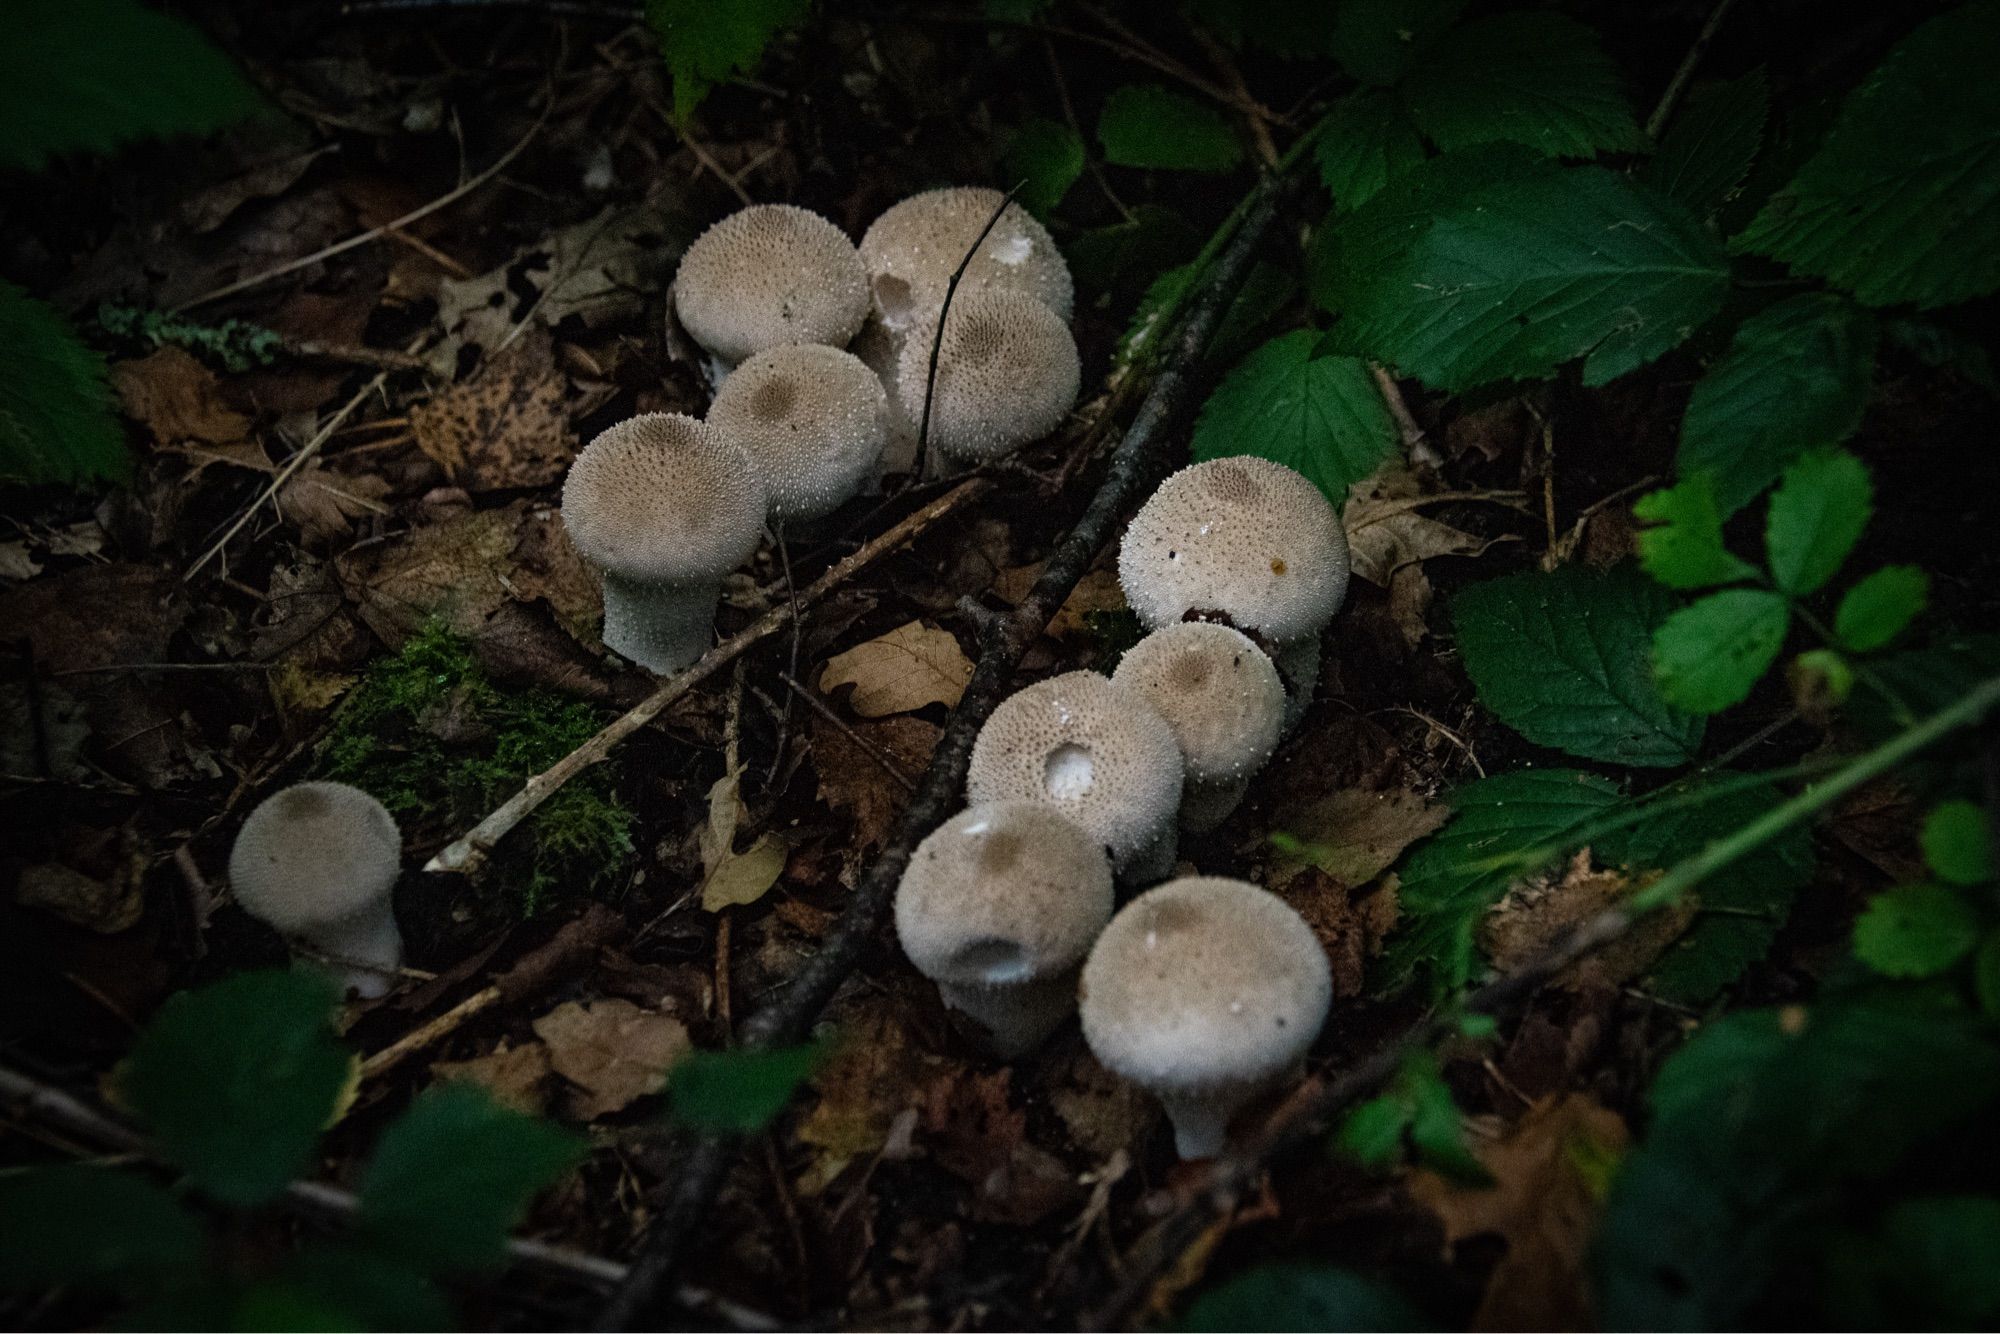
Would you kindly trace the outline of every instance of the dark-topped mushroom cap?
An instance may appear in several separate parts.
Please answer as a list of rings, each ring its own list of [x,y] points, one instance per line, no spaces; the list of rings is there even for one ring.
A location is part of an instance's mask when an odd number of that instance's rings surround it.
[[[1204,782],[1242,779],[1262,766],[1278,744],[1285,708],[1285,690],[1272,660],[1241,632],[1218,624],[1193,622],[1168,625],[1148,634],[1124,654],[1112,678],[1144,696],[1174,732],[1185,759],[1190,780]]]
[[[380,904],[392,891],[400,875],[402,838],[394,819],[380,801],[363,790],[338,782],[312,781],[285,788],[259,804],[247,818],[232,847],[229,863],[230,888],[247,911],[287,935],[309,934],[318,928],[348,920]]]
[[[684,415],[655,413],[636,416],[606,429],[577,456],[564,485],[562,513],[570,538],[585,559],[602,569],[634,581],[671,584],[714,581],[737,566],[756,549],[764,516],[764,499],[750,460],[718,428]]]
[[[842,347],[857,333],[871,306],[867,276],[855,247],[843,231],[821,215],[793,205],[769,204],[743,208],[712,225],[684,252],[672,288],[676,312],[690,335],[713,355],[732,365],[768,347],[794,343],[820,343]]]
[[[886,392],[876,374],[850,353],[825,345],[801,344],[765,349],[746,360],[725,379],[706,418],[746,453],[761,482],[772,518],[809,519],[825,516],[850,499],[876,468],[889,433]]]
[[[1080,386],[1080,359],[1070,330],[1048,307],[1028,296],[1011,292],[961,293],[951,304],[938,354],[930,420],[930,441],[947,456],[961,460],[991,459],[1053,432],[1075,403]],[[896,383],[903,410],[912,423],[922,424],[936,320],[917,323],[906,337],[899,358]]]
[[[1002,201],[1002,192],[985,187],[952,187],[923,192],[893,205],[867,229],[859,250],[874,291],[875,307],[889,327],[900,329],[927,319],[940,308],[951,277]],[[967,266],[954,302],[977,291],[1014,291],[1038,300],[1066,323],[1072,312],[1074,289],[1068,266],[1046,229],[1017,202],[1008,206]]]

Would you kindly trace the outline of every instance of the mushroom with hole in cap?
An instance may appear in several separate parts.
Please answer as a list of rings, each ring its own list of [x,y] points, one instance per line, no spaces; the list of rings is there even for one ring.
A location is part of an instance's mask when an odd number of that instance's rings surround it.
[[[1070,329],[1042,303],[1018,293],[999,291],[955,296],[938,343],[934,388],[930,376],[930,359],[936,326],[934,318],[923,321],[906,337],[898,362],[896,385],[903,413],[922,429],[926,392],[930,392],[929,442],[943,458],[962,466],[993,459],[1053,432],[1074,405],[1080,388],[1080,359]]]
[[[1224,1147],[1230,1119],[1241,1107],[1296,1066],[1319,1033],[1332,999],[1331,974],[1325,954],[1307,922],[1277,896],[1251,883],[1225,878],[1191,877],[1167,882],[1137,897],[1118,912],[1094,945],[1081,976],[1080,1014],[1086,1042],[1102,1065],[1159,1097],[1173,1125],[1178,1152],[1183,1159],[1212,1157]]]
[[[853,497],[875,472],[889,432],[886,392],[874,372],[848,352],[815,343],[767,348],[744,361],[719,387],[706,419],[746,454],[762,485],[770,519],[804,521],[825,517]]]
[[[579,453],[565,481],[561,511],[569,537],[583,557],[603,573],[605,615],[603,638],[607,647],[655,673],[673,672],[696,660],[709,647],[722,578],[755,551],[762,530],[765,502],[750,461],[721,429],[684,415],[655,413],[636,416],[606,429]]]
[[[967,264],[954,301],[979,292],[1017,292],[1040,302],[1066,323],[1072,312],[1074,288],[1069,268],[1046,229],[1018,203],[1010,203],[967,263],[965,258],[1002,203],[1003,192],[985,187],[949,187],[924,192],[900,201],[877,218],[864,234],[858,249],[871,286],[875,310],[889,330],[901,332],[922,323],[940,309],[949,283],[962,261]]]
[[[1125,653],[1111,678],[1144,698],[1172,729],[1184,759],[1186,773],[1179,818],[1183,830],[1200,832],[1215,828],[1236,808],[1252,775],[1265,764],[1278,744],[1287,698],[1276,667],[1261,649],[1240,631],[1213,623],[1187,622],[1165,626],[1147,635]]]
[[[998,1053],[1010,1059],[1035,1048],[1074,1010],[1077,973],[1091,945],[1110,918],[1114,904],[1113,872],[1101,846],[1058,810],[1036,801],[1004,801],[973,806],[944,823],[917,846],[897,888],[894,920],[903,949],[920,972],[936,982],[946,1004],[969,1015],[987,1030]]]
[[[871,306],[867,276],[854,245],[840,228],[817,213],[794,205],[768,204],[747,207],[717,221],[692,243],[681,258],[673,284],[674,309],[686,331],[712,356],[715,379],[757,352],[780,344],[815,343],[844,347],[859,330]]]
[[[1022,688],[997,706],[975,739],[966,777],[970,805],[1025,799],[1054,807],[1109,850],[1118,876],[1132,884],[1158,879],[1171,869],[1175,845],[1174,823],[1181,799],[1184,763],[1170,727],[1134,692],[1095,672],[1077,670]]]
[[[402,838],[395,820],[379,800],[358,788],[331,781],[309,781],[283,789],[260,803],[245,821],[232,847],[228,866],[232,891],[243,908],[316,956],[324,956],[332,973],[363,999],[385,995],[402,960],[402,941],[393,912],[392,893],[401,871]]]

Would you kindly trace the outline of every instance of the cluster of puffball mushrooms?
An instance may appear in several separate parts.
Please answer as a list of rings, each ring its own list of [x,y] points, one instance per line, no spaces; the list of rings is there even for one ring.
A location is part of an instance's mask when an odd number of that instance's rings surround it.
[[[1349,551],[1336,513],[1310,481],[1276,463],[1245,456],[1194,464],[1166,480],[1131,521],[1118,555],[1124,597],[1149,631],[1109,676],[1077,670],[1030,685],[999,704],[974,741],[965,808],[916,847],[894,903],[897,935],[914,965],[1009,1058],[1031,1052],[1075,1011],[1097,1059],[1160,1098],[1184,1158],[1218,1153],[1233,1114],[1299,1063],[1321,1028],[1332,996],[1328,963],[1310,927],[1278,897],[1249,882],[1196,875],[1172,880],[1179,836],[1221,824],[1312,698],[1322,633],[1345,596]],[[579,453],[564,487],[563,514],[572,542],[603,575],[606,647],[660,674],[684,667],[708,648],[722,579],[755,550],[765,525],[823,519],[880,476],[911,464],[934,343],[939,347],[928,432],[941,470],[998,457],[1052,432],[1073,405],[1080,385],[1069,272],[1045,229],[1009,204],[967,266],[940,341],[936,325],[950,277],[1001,204],[999,191],[965,188],[924,192],[887,210],[855,247],[831,221],[792,205],[753,205],[716,223],[687,250],[674,281],[675,315],[707,355],[716,390],[707,418],[649,413],[610,427]],[[229,875],[238,900],[366,998],[386,992],[403,954],[390,898],[400,870],[401,833],[381,802],[350,785],[309,781],[274,794],[251,813],[232,850]]]

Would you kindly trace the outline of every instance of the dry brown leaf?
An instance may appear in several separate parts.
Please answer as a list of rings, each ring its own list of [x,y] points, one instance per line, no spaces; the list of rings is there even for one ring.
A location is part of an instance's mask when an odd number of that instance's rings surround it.
[[[104,880],[59,863],[46,863],[27,866],[21,872],[15,888],[15,899],[21,906],[43,909],[77,926],[105,935],[126,931],[138,922],[145,908],[140,875],[118,873]]]
[[[782,875],[788,854],[786,842],[770,831],[759,836],[748,850],[737,852],[733,846],[744,811],[740,796],[741,768],[723,775],[709,790],[709,818],[698,837],[704,872],[700,900],[705,911],[715,912],[730,906],[752,903],[761,898]]]
[[[1428,577],[1421,570],[1422,561],[1445,555],[1478,555],[1493,543],[1424,516],[1413,504],[1423,496],[1420,482],[1404,463],[1391,464],[1356,486],[1343,507],[1343,522],[1349,541],[1353,574],[1388,591],[1390,616],[1406,645],[1413,647],[1427,634],[1426,616],[1433,596]]]
[[[431,1065],[431,1075],[438,1081],[460,1081],[475,1084],[486,1091],[501,1105],[524,1114],[538,1116],[545,1113],[548,1101],[546,1082],[552,1071],[549,1049],[544,1043],[537,1041],[510,1048],[504,1042],[492,1053],[461,1062],[438,1062]]]
[[[859,861],[882,844],[909,801],[909,793],[893,780],[848,734],[815,714],[812,718],[812,750],[820,797],[831,809],[851,817],[855,828],[851,837],[843,841],[843,879],[849,883]],[[852,732],[873,744],[913,780],[924,772],[942,730],[933,724],[907,715],[857,723]]]
[[[1105,1071],[1085,1047],[1078,1047],[1065,1081],[1050,1096],[1050,1102],[1067,1129],[1074,1144],[1097,1159],[1108,1159],[1120,1151],[1135,1152],[1157,1120],[1157,1103],[1136,1086]]]
[[[1504,972],[1514,971],[1538,956],[1571,929],[1591,919],[1636,888],[1621,872],[1594,869],[1589,849],[1582,849],[1558,870],[1516,882],[1487,915],[1481,927],[1481,939],[1494,966]],[[1589,983],[1620,986],[1640,976],[1686,928],[1698,910],[1698,904],[1687,898],[1663,909],[1554,978],[1552,984],[1574,990]]]
[[[373,473],[347,474],[328,470],[317,458],[303,465],[279,491],[278,504],[286,516],[298,525],[309,544],[326,544],[347,535],[354,520],[371,513],[386,513],[388,508],[379,502],[391,489],[386,479]]]
[[[1359,787],[1342,789],[1312,802],[1279,808],[1276,826],[1311,847],[1305,857],[1320,869],[1349,886],[1364,885],[1389,867],[1411,844],[1440,828],[1449,816],[1449,809],[1407,789],[1380,790]]]
[[[549,1067],[576,1087],[568,1106],[570,1116],[585,1122],[620,1110],[636,1100],[664,1089],[670,1069],[692,1049],[687,1028],[677,1019],[645,1010],[621,998],[589,1002],[567,1002],[533,1022],[532,1029],[546,1046]]]
[[[940,1165],[973,1187],[969,1213],[975,1220],[1028,1226],[1079,1200],[1083,1191],[1073,1175],[1055,1156],[1026,1141],[1026,1113],[1014,1106],[1010,1095],[1011,1069],[1003,1068],[983,1074],[969,1072],[936,1081],[926,1095],[921,1122],[927,1145]]]
[[[251,420],[224,403],[219,379],[186,350],[170,345],[139,359],[113,364],[110,377],[125,413],[141,425],[160,448],[192,441],[210,445],[226,445],[245,440],[251,433]]]
[[[1047,632],[1058,639],[1089,633],[1089,617],[1094,613],[1122,610],[1128,605],[1114,570],[1102,569],[1085,573],[1052,619]],[[1018,605],[1028,594],[1044,568],[1044,562],[1004,569],[992,585],[992,594],[1011,605]]]
[[[950,632],[913,621],[834,657],[825,664],[817,687],[829,695],[843,685],[853,685],[848,707],[865,719],[910,712],[937,703],[955,706],[971,677],[974,667]]]
[[[549,334],[537,328],[479,369],[468,382],[450,386],[410,410],[410,425],[417,444],[454,482],[474,492],[544,485],[561,476],[577,452],[565,405],[566,381],[554,365]]]
[[[1411,1173],[1408,1192],[1442,1219],[1447,1246],[1481,1234],[1497,1234],[1507,1242],[1507,1252],[1492,1272],[1471,1328],[1478,1330],[1573,1330],[1591,1327],[1585,1264],[1610,1169],[1627,1145],[1629,1134],[1620,1116],[1582,1095],[1570,1094],[1538,1101],[1502,1140],[1474,1145],[1474,1153],[1494,1179],[1491,1186],[1468,1186],[1424,1170]]]
[[[942,1060],[917,1051],[892,999],[888,999],[847,1020],[833,1055],[809,1081],[819,1098],[794,1131],[797,1141],[813,1150],[813,1161],[796,1183],[803,1194],[819,1195],[853,1162],[882,1149],[898,1116],[920,1104],[923,1090],[946,1068]]]

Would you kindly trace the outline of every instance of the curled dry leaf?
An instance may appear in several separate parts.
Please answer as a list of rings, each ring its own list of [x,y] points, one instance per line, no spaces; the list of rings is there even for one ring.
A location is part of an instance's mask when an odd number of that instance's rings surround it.
[[[473,492],[544,485],[561,477],[577,451],[565,405],[566,381],[554,364],[549,335],[538,328],[520,338],[463,383],[449,386],[410,410],[410,425],[417,444],[454,482]]]
[[[971,677],[974,667],[950,632],[913,621],[828,660],[818,683],[821,692],[830,694],[845,684],[854,687],[848,706],[864,719],[909,712],[937,703],[955,706]]]
[[[27,866],[21,873],[15,889],[15,900],[23,906],[48,911],[72,924],[102,934],[116,934],[138,923],[144,907],[140,875],[119,873],[103,880],[57,862]]]
[[[753,903],[764,895],[783,872],[787,856],[786,842],[774,833],[761,833],[748,850],[737,852],[734,845],[744,810],[740,797],[741,768],[717,780],[709,790],[709,819],[698,837],[704,872],[701,893],[702,908],[713,913],[729,906]]]
[[[369,514],[384,514],[389,511],[382,501],[390,489],[387,479],[372,473],[349,474],[332,471],[315,458],[304,465],[282,486],[277,497],[280,510],[297,525],[309,545],[325,545],[346,536],[355,520]]]
[[[1407,646],[1414,647],[1428,633],[1425,618],[1433,599],[1431,584],[1421,568],[1424,561],[1441,556],[1475,556],[1493,543],[1426,516],[1414,505],[1423,495],[1418,477],[1401,463],[1386,467],[1353,488],[1343,510],[1343,524],[1348,535],[1353,574],[1388,591],[1390,617]]]
[[[637,1099],[663,1090],[670,1069],[692,1049],[689,1035],[682,1022],[618,998],[588,1002],[567,1002],[533,1022],[532,1028],[546,1046],[548,1066],[575,1087],[567,1109],[575,1119],[586,1121],[621,1110]]]
[[[110,378],[124,412],[142,427],[157,447],[171,447],[191,442],[219,447],[248,439],[252,425],[249,419],[226,404],[218,377],[183,348],[167,345],[142,358],[113,364]]]
[[[1443,826],[1451,812],[1411,790],[1354,787],[1339,790],[1308,803],[1280,806],[1276,827],[1304,845],[1296,855],[1349,886],[1362,886],[1389,867],[1412,844]]]
[[[1482,926],[1482,940],[1495,967],[1504,972],[1520,968],[1555,943],[1566,931],[1587,921],[1639,886],[1620,872],[1594,869],[1589,849],[1583,849],[1558,870],[1518,881],[1489,913]],[[1619,986],[1638,978],[1687,927],[1699,909],[1690,895],[1684,897],[1554,978],[1554,985],[1574,990],[1589,984]]]
[[[878,999],[864,1011],[842,1020],[841,1037],[830,1059],[809,1079],[818,1099],[797,1125],[796,1139],[812,1151],[812,1162],[796,1183],[802,1194],[820,1195],[850,1164],[884,1148],[899,1117],[918,1108],[930,1083],[952,1067],[916,1047],[898,1010],[908,1002],[892,995]]]

